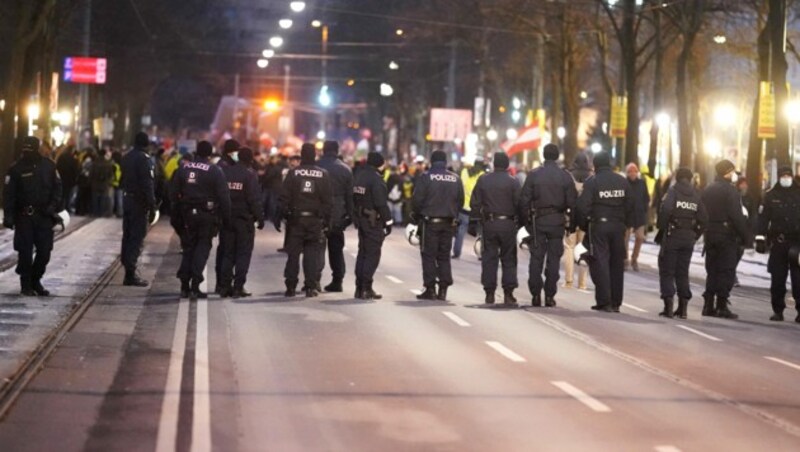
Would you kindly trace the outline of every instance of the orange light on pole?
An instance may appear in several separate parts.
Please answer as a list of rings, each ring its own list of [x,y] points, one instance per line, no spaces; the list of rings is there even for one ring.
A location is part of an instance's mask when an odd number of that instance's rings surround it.
[[[274,99],[267,99],[264,103],[264,110],[271,113],[279,110],[281,106],[279,101]]]

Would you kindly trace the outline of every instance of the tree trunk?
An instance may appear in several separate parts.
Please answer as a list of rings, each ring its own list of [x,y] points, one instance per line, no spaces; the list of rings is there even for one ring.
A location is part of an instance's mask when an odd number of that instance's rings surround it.
[[[659,9],[655,9],[653,13],[655,55],[654,56],[655,62],[653,82],[653,95],[652,122],[650,134],[650,147],[647,165],[650,176],[656,178],[660,176],[657,171],[658,167],[659,136],[660,134],[659,125],[656,119],[662,108],[662,89],[661,74],[663,67],[663,51],[661,29],[661,14]]]
[[[747,158],[746,173],[748,180],[748,193],[755,201],[760,203],[763,188],[763,170],[764,166],[763,162],[762,141],[758,136],[758,125],[760,94],[760,90],[757,84],[756,101],[753,106],[753,113],[751,121],[750,139]],[[757,41],[758,63],[759,81],[767,81],[769,74],[769,70],[768,66],[770,45],[769,42],[769,35],[770,23],[767,21],[760,33]]]
[[[637,84],[637,70],[635,20],[636,0],[624,0],[622,31],[624,40],[622,48],[624,67],[625,86],[628,102],[628,121],[625,139],[625,163],[638,163],[639,125],[639,100]]]
[[[694,38],[694,35],[689,34],[685,34],[683,38],[684,42],[676,64],[677,78],[676,82],[677,108],[680,155],[679,166],[691,167],[694,153],[693,132],[689,116],[690,101],[689,96],[689,89],[687,82],[688,60]]]
[[[767,21],[771,21],[770,32],[770,40],[772,44],[772,80],[774,84],[776,115],[776,125],[775,156],[779,166],[791,165],[791,160],[789,146],[790,142],[789,138],[790,130],[787,116],[783,114],[788,98],[787,75],[788,66],[786,61],[785,48],[786,0],[769,0],[769,17]]]
[[[570,165],[575,157],[578,147],[578,133],[580,118],[580,97],[576,73],[577,61],[576,47],[573,34],[571,32],[573,25],[568,23],[569,19],[565,13],[563,18],[562,37],[562,83],[564,106],[564,114],[565,136],[563,146],[565,164]]]

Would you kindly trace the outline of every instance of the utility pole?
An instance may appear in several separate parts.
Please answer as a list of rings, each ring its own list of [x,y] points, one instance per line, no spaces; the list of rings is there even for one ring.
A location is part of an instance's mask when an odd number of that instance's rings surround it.
[[[278,143],[283,146],[286,142],[288,137],[291,133],[290,101],[291,66],[287,64],[284,67],[283,105],[281,116],[279,120],[279,138]],[[291,111],[293,115],[293,107]]]
[[[536,17],[538,31],[536,30],[533,67],[531,107],[537,118],[540,117],[538,112],[544,109],[544,51],[545,41],[543,32],[545,15],[541,14]],[[530,152],[523,152],[523,165],[528,168],[530,161]],[[544,133],[545,124],[539,124],[540,130]]]
[[[237,120],[240,94],[240,74],[236,72],[234,82],[234,105],[232,111],[232,124],[231,128],[233,137],[238,138],[239,125]]]
[[[89,85],[85,84],[81,84],[79,88],[79,115],[75,122],[79,138],[78,142],[80,147],[85,147],[91,144],[90,142],[85,142],[83,134],[84,131],[91,128],[91,119],[89,103]],[[82,55],[89,58],[91,50],[91,22],[92,0],[84,0],[83,34]]]

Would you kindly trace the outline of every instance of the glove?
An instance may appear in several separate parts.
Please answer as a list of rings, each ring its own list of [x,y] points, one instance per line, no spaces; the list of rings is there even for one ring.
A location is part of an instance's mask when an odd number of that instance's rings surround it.
[[[8,229],[14,229],[14,222],[8,219],[4,219],[3,222],[3,226]]]
[[[281,226],[281,221],[275,221],[274,224],[275,230],[280,233],[281,231],[282,233]]]
[[[478,233],[478,223],[476,219],[470,219],[469,224],[468,222],[467,232],[470,236],[475,237],[477,237]]]
[[[767,247],[766,238],[762,235],[757,235],[755,238],[755,251],[760,254],[766,254],[767,252]]]
[[[384,234],[385,236],[389,236],[391,234],[393,227],[393,221],[390,220],[385,223],[384,230]]]
[[[263,219],[259,219],[257,222],[257,229],[259,230],[263,230],[265,226],[265,220]]]
[[[156,215],[157,210],[155,208],[151,208],[148,212],[148,224],[152,224],[154,222]]]

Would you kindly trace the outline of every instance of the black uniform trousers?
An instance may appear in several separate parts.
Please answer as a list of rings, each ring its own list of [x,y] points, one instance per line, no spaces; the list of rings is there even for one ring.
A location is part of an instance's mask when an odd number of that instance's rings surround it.
[[[219,237],[216,251],[215,262],[215,273],[218,282],[222,281],[223,277],[222,272],[224,256],[225,256],[228,245],[225,239],[225,235],[221,230]]]
[[[800,266],[791,263],[789,259],[789,249],[793,246],[800,246],[800,243],[794,243],[786,242],[780,243],[774,242],[771,248],[768,263],[768,270],[771,275],[771,287],[770,287],[772,307],[774,312],[781,314],[786,307],[785,299],[786,293],[786,282],[787,276],[791,276],[792,296],[795,301],[795,305],[800,311]]]
[[[228,287],[233,283],[234,288],[243,288],[248,273],[254,246],[255,232],[254,222],[252,219],[234,218],[228,226],[222,229],[219,242],[226,244],[221,264],[221,276],[219,283],[224,287]]]
[[[544,285],[545,296],[554,297],[557,291],[557,283],[559,279],[560,260],[563,254],[564,248],[563,242],[565,235],[565,230],[563,226],[555,226],[547,227],[537,226],[535,241],[531,240],[529,247],[531,257],[529,265],[529,275],[528,284],[530,292],[534,296],[540,295]],[[545,273],[544,283],[542,276],[543,268]]]
[[[38,214],[30,215],[18,215],[15,225],[14,234],[14,248],[18,253],[18,261],[15,272],[20,275],[25,285],[40,280],[43,275],[50,260],[54,237],[52,219]]]
[[[385,239],[384,228],[380,225],[371,226],[365,218],[359,223],[358,232],[358,239],[359,239],[355,270],[356,286],[360,288],[368,287],[373,283],[374,275],[379,265],[382,252],[382,246]]]
[[[455,229],[451,220],[440,223],[427,222],[422,225],[423,229],[422,233],[421,252],[423,275],[423,280],[425,288],[433,288],[437,283],[441,287],[448,287],[453,284],[451,265],[451,253]]]
[[[316,288],[318,284],[320,249],[324,239],[322,230],[323,226],[322,218],[314,217],[302,217],[290,220],[290,224],[287,228],[286,241],[286,250],[288,257],[284,273],[285,282],[287,287],[296,288],[299,278],[300,255],[303,255],[304,288]]]
[[[182,236],[183,250],[181,266],[178,273],[178,278],[191,283],[192,290],[198,290],[200,283],[204,281],[203,273],[206,267],[212,245],[212,241],[217,232],[218,217],[215,213],[184,207],[182,212],[185,228]]]
[[[692,296],[689,278],[689,268],[694,250],[695,241],[690,240],[666,237],[662,243],[659,254],[658,259],[661,298],[673,298],[676,294],[676,285],[678,298],[689,300]]]
[[[333,281],[341,282],[344,277],[346,269],[344,254],[345,239],[344,230],[337,228],[333,228],[328,234],[323,243],[320,254],[320,271],[319,280],[321,280],[322,272],[325,266],[325,254],[327,249],[328,262],[331,268]]]
[[[735,239],[720,238],[718,239],[707,239],[705,246],[705,266],[707,274],[705,296],[710,297],[716,297],[719,299],[728,299],[735,282],[738,259],[738,244]]]
[[[593,257],[590,263],[590,273],[595,286],[595,299],[598,306],[610,306],[614,308],[619,308],[623,301],[625,248],[624,237],[626,226],[621,222],[598,222],[591,225],[591,234],[587,234],[587,240],[591,240],[591,249]]]
[[[517,273],[517,260],[516,225],[514,221],[510,220],[497,220],[485,221],[482,226],[482,231],[481,282],[485,290],[490,291],[497,290],[497,278],[498,264],[502,262],[502,289],[513,290],[518,286]]]
[[[123,233],[121,249],[121,261],[127,273],[132,273],[136,271],[137,263],[141,253],[144,239],[147,233],[148,219],[148,212],[144,204],[139,200],[132,196],[124,196],[123,201]]]

